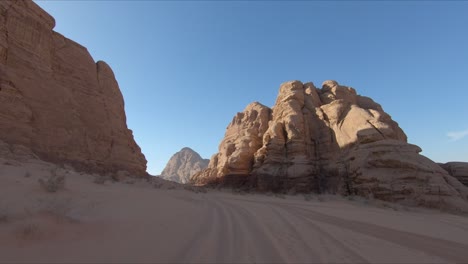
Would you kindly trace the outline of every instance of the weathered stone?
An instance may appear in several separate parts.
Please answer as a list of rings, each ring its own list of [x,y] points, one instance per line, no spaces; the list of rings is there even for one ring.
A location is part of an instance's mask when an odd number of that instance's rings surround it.
[[[78,169],[105,172],[123,170],[140,175],[146,174],[146,160],[133,138],[132,131],[127,128],[123,98],[113,73],[109,66],[102,61],[95,63],[86,48],[53,31],[55,20],[32,1],[0,1],[0,139],[12,145],[22,145],[30,149],[42,159],[58,163],[69,163]]]
[[[468,186],[468,162],[450,162],[443,164],[439,164],[442,168],[448,172],[449,174],[457,179],[463,184],[467,186]]]
[[[468,189],[433,162],[420,154],[421,148],[407,143],[407,137],[397,124],[381,107],[370,98],[358,95],[353,88],[339,85],[336,81],[326,81],[319,90],[311,83],[302,84],[298,81],[291,81],[282,84],[271,114],[265,110],[265,116],[255,121],[264,125],[253,133],[245,133],[252,124],[251,119],[245,119],[246,112],[237,114],[220,146],[220,152],[213,156],[207,169],[195,175],[191,180],[196,184],[219,183],[232,178],[233,174],[240,174],[244,179],[243,183],[264,191],[293,190],[303,192],[327,192],[351,195],[371,196],[380,199],[399,202],[408,201],[427,206],[440,206],[467,210]],[[255,142],[247,147],[239,147],[240,142]]]
[[[164,169],[161,173],[160,177],[169,180],[184,184],[189,182],[191,176],[200,171],[204,169],[208,166],[209,160],[207,159],[203,159],[198,153],[191,149],[187,147],[185,147],[171,157]]]
[[[262,137],[268,127],[268,120],[270,119],[271,109],[257,102],[248,105],[243,112],[237,114],[227,128],[224,138],[219,147],[219,152],[210,159],[209,168],[192,176],[191,181],[197,184],[203,184],[215,181],[222,178],[227,175],[233,175],[229,177],[240,178],[241,181],[249,175],[252,169],[254,162],[254,154],[262,145]]]

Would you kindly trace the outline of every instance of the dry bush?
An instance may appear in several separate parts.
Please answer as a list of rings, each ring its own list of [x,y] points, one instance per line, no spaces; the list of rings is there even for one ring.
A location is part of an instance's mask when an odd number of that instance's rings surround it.
[[[54,193],[61,189],[65,188],[65,175],[63,174],[59,174],[56,169],[55,170],[51,170],[51,172],[50,176],[46,179],[45,180],[41,178],[38,181],[41,187],[47,192]]]

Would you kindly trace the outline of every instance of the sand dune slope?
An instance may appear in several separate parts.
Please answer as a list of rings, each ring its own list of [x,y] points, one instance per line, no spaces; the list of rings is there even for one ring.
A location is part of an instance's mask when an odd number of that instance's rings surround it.
[[[66,172],[66,188],[56,193],[48,193],[41,189],[37,182],[38,178],[46,176],[50,169],[48,164],[18,164],[0,165],[0,262],[14,263],[18,262],[79,263],[113,262],[213,263],[380,263],[459,263],[468,261],[468,218],[434,211],[414,209],[396,211],[389,208],[379,208],[365,203],[324,196],[307,199],[301,196],[291,196],[281,197],[213,191],[206,193],[197,193],[185,190],[169,189],[164,185],[157,189],[144,181],[96,184],[91,175],[80,175],[72,171]]]

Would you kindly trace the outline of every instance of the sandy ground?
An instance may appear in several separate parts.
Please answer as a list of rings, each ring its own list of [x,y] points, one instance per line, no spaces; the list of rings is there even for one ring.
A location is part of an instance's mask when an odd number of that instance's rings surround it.
[[[23,262],[74,263],[118,262],[127,263],[145,262],[184,263],[350,263],[468,263],[468,217],[448,214],[427,210],[398,207],[390,205],[381,208],[365,201],[353,201],[331,196],[313,196],[306,199],[302,196],[272,196],[253,194],[239,194],[210,190],[206,194],[177,189],[169,190],[167,185],[157,188],[143,181],[124,183],[107,182],[103,184],[93,183],[93,177],[62,169],[66,176],[66,189],[53,193],[46,193],[38,183],[38,178],[49,176],[52,166],[46,163],[34,162],[23,163],[0,160],[0,262],[13,263]]]

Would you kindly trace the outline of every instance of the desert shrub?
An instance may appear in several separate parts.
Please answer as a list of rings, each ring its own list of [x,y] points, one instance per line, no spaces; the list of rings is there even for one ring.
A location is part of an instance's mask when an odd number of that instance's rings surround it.
[[[46,179],[45,180],[41,178],[38,181],[41,187],[47,192],[54,193],[61,189],[65,188],[65,177],[63,174],[59,174],[56,170],[51,170],[51,172],[50,176]]]

